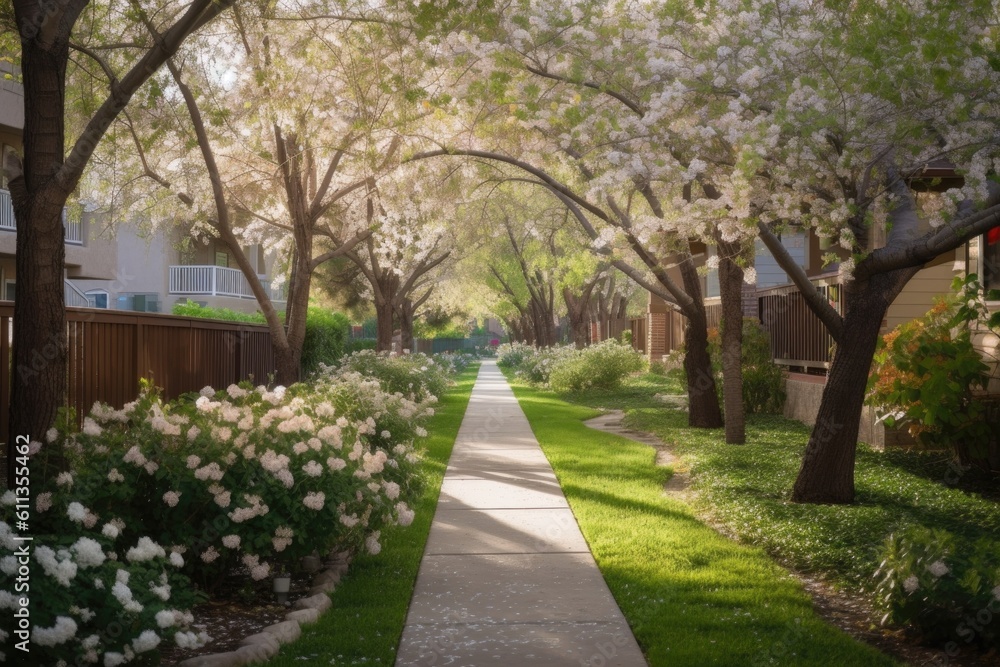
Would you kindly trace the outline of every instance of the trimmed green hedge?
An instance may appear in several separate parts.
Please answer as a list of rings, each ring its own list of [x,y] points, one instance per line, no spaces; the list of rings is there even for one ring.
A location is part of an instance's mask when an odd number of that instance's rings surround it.
[[[331,366],[345,355],[349,338],[350,322],[344,314],[317,307],[309,307],[306,320],[306,331],[300,364],[303,374],[308,374],[318,370],[320,362]],[[171,312],[176,315],[257,324],[267,324],[261,312],[245,313],[225,308],[203,307],[196,303],[190,301],[175,304]]]

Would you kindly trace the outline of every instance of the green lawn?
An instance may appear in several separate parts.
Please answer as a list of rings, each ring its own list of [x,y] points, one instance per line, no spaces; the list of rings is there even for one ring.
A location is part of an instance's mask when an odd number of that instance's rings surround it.
[[[626,424],[635,429],[655,433],[672,446],[690,471],[697,509],[719,521],[743,539],[760,546],[794,568],[818,575],[852,589],[871,589],[872,575],[882,558],[879,549],[887,536],[909,523],[952,532],[960,544],[971,544],[981,538],[1000,541],[1000,504],[943,483],[949,476],[946,457],[894,451],[882,453],[860,445],[856,465],[856,502],[852,505],[808,505],[791,503],[788,499],[801,462],[801,453],[809,437],[810,427],[777,416],[757,415],[748,417],[747,445],[740,447],[723,444],[722,430],[708,431],[686,427],[686,414],[672,410],[641,408],[627,412]]]
[[[354,559],[346,576],[332,594],[333,608],[327,611],[315,625],[304,626],[302,638],[283,647],[279,655],[266,664],[276,667],[309,664],[352,665],[393,665],[398,645],[439,494],[441,483],[478,371],[478,364],[474,364],[457,377],[457,384],[440,401],[427,427],[430,436],[424,441],[426,452],[423,466],[427,476],[425,489],[420,499],[411,504],[417,515],[410,527],[395,527],[382,534],[382,551],[378,556],[360,555]]]
[[[630,623],[651,665],[893,665],[893,661],[817,618],[803,587],[759,548],[737,544],[702,523],[688,505],[665,496],[662,488],[671,471],[655,467],[652,448],[585,427],[582,421],[598,414],[593,408],[568,403],[551,393],[514,382],[514,390],[556,474],[607,582]],[[634,384],[623,391],[589,395],[586,402],[610,407],[656,404],[649,396],[652,390],[676,394],[667,380],[645,375],[639,387]]]

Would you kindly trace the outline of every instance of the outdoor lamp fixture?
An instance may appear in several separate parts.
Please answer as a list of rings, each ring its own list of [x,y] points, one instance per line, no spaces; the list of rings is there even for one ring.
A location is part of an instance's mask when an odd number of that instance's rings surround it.
[[[290,575],[283,572],[275,575],[273,579],[273,590],[278,603],[283,605],[287,603],[288,595],[290,587]]]

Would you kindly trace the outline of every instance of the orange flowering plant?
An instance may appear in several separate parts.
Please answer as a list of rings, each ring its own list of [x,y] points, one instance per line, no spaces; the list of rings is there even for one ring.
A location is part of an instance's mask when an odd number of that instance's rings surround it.
[[[977,275],[971,274],[965,278],[956,278],[951,296],[938,300],[930,311],[921,318],[903,324],[884,336],[876,353],[868,387],[867,402],[874,407],[888,426],[904,425],[919,442],[932,448],[951,448],[962,464],[988,461],[989,450],[996,437],[986,415],[988,404],[982,399],[990,378],[990,367],[984,360],[983,353],[973,345],[973,331],[997,327],[997,317],[987,311]]]

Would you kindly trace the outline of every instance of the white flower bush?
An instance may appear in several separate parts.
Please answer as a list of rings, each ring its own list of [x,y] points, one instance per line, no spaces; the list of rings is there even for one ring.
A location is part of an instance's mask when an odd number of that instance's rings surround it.
[[[1000,647],[1000,570],[994,540],[983,538],[971,543],[954,534],[942,530],[928,529],[916,523],[904,527],[886,539],[881,550],[882,561],[874,577],[874,598],[877,608],[884,614],[883,621],[904,625],[913,624],[928,641],[943,645],[950,641],[963,645],[974,644],[986,652]]]
[[[421,355],[392,358],[359,352],[337,368],[324,368],[307,383],[271,389],[243,384],[217,391],[210,387],[172,402],[164,402],[149,388],[120,411],[97,403],[85,421],[85,430],[60,429],[44,447],[60,449],[73,471],[38,485],[32,522],[36,579],[32,580],[33,609],[32,621],[38,658],[46,664],[133,664],[167,642],[189,649],[206,640],[190,631],[190,610],[199,594],[230,573],[241,573],[259,582],[280,569],[295,569],[304,555],[337,551],[381,551],[380,537],[386,526],[411,524],[415,515],[407,504],[421,484],[415,440],[426,435],[423,424],[447,383],[450,366]],[[9,523],[0,522],[0,607],[14,609],[14,544]],[[0,519],[12,522],[13,494],[1,502]],[[97,630],[115,622],[127,629],[112,638]]]
[[[132,546],[115,531],[103,527],[83,528],[71,518],[68,504],[57,501],[50,510],[48,525],[55,533],[34,539],[29,590],[31,631],[30,654],[35,664],[58,665],[95,664],[124,664],[168,641],[179,631],[191,635],[193,646],[201,646],[211,638],[189,631],[194,617],[180,610],[190,607],[197,599],[181,569],[184,560],[167,556],[163,547],[145,536]],[[16,591],[13,585],[18,568],[15,550],[19,545],[7,521],[0,521],[0,611],[10,619],[18,607],[22,591]],[[5,642],[10,648],[14,638],[5,635]]]

